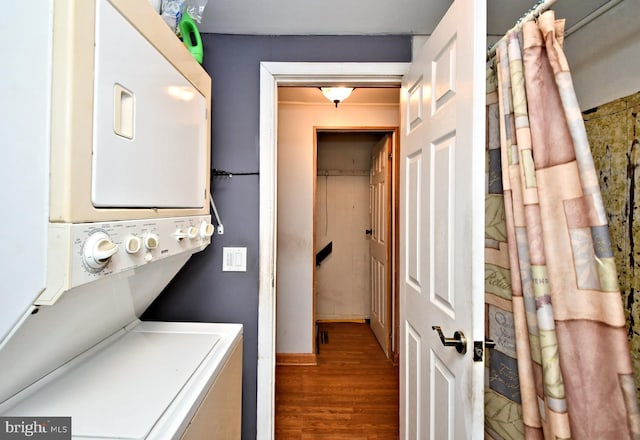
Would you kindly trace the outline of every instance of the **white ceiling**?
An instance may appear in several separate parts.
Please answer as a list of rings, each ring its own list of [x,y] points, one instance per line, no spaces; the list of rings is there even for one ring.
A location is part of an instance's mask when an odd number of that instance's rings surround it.
[[[451,4],[453,0],[208,0],[199,29],[205,33],[261,35],[378,35],[393,34],[429,35]],[[487,0],[487,33],[491,42],[495,41],[514,25],[519,18],[533,6],[536,0]],[[603,6],[616,4],[622,0],[558,0],[553,7],[558,18],[565,18],[567,31]],[[372,104],[397,104],[399,100],[399,89],[381,88],[357,88],[342,105],[365,103]],[[279,102],[328,103],[316,87],[279,87]]]
[[[208,0],[199,30],[206,33],[276,35],[311,35],[396,34],[429,35],[452,2],[451,0]],[[536,0],[487,0],[487,35],[501,35],[515,24],[516,20],[534,4]],[[554,7],[557,16],[567,18],[567,29],[610,0],[558,0]]]

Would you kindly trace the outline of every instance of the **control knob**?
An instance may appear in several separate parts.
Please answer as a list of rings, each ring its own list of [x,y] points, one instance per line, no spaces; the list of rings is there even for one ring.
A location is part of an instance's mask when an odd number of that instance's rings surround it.
[[[194,239],[198,237],[199,231],[199,229],[193,226],[190,226],[187,230],[187,235],[190,239]]]
[[[87,267],[93,270],[98,271],[102,270],[109,262],[112,256],[118,252],[118,245],[112,242],[107,234],[103,232],[96,232],[91,234],[84,244],[83,249],[83,260]]]
[[[186,233],[182,228],[179,228],[171,234],[176,240],[180,241],[187,237],[188,235],[187,231]]]
[[[204,239],[212,236],[214,232],[214,226],[211,224],[204,221],[203,221],[200,226],[200,237]]]
[[[130,254],[134,254],[141,250],[142,242],[140,238],[141,237],[133,236],[128,236],[125,240],[125,246],[126,252]]]
[[[146,248],[150,250],[155,249],[159,246],[159,239],[158,235],[153,233],[148,233],[144,238],[144,243]]]

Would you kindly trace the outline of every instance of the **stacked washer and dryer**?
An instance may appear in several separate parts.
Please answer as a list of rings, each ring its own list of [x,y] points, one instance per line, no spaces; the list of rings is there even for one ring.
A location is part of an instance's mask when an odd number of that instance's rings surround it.
[[[71,417],[73,439],[157,439],[240,438],[241,406],[242,326],[237,324],[142,322],[139,317],[193,254],[209,246],[214,230],[209,212],[210,128],[211,80],[146,0],[50,0],[43,2],[18,2],[12,5],[12,15],[23,19],[6,21],[4,34],[17,36],[6,56],[13,61],[0,72],[0,131],[4,139],[0,179],[4,212],[0,237],[3,241],[0,295],[0,417]]]

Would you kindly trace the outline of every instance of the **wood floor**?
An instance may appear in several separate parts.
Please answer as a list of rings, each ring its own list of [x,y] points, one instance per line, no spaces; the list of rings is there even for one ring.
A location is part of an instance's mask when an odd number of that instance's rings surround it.
[[[326,332],[328,340],[320,346],[317,366],[277,366],[276,371],[276,389],[275,422],[276,440],[301,440],[322,439],[338,440],[399,439],[398,410],[398,369],[385,356],[367,324],[347,323],[327,323],[320,326],[320,330]]]

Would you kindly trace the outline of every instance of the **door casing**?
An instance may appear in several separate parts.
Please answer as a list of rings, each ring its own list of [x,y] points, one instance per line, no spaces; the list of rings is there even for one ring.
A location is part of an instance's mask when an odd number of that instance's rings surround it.
[[[274,439],[275,387],[275,356],[276,278],[277,206],[277,86],[291,85],[304,86],[334,85],[339,84],[353,86],[400,85],[403,76],[408,70],[410,63],[309,63],[287,62],[261,62],[260,67],[260,138],[259,142],[260,154],[259,257],[258,339],[257,388],[257,440]]]

